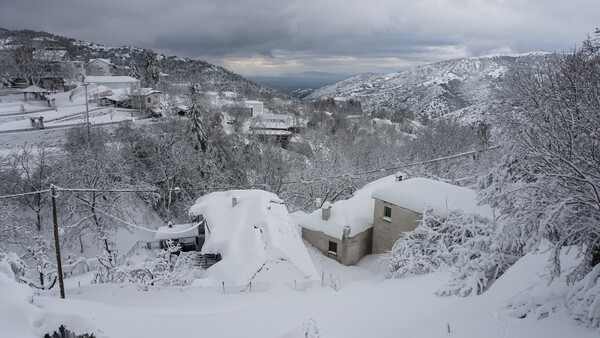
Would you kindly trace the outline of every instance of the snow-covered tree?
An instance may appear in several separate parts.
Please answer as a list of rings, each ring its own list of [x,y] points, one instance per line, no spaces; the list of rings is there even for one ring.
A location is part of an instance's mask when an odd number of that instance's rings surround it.
[[[110,263],[114,264],[113,249],[111,238],[120,224],[106,214],[121,218],[126,216],[132,206],[122,193],[106,191],[131,187],[130,179],[127,173],[127,163],[120,158],[116,146],[108,143],[109,136],[101,129],[93,128],[89,140],[85,128],[73,128],[68,132],[66,141],[63,147],[64,153],[58,165],[60,169],[57,185],[67,188],[83,188],[89,191],[82,191],[62,192],[58,200],[60,204],[61,216],[65,218],[65,238],[70,243],[80,242],[80,250],[83,250],[83,238],[88,237],[105,252],[106,258]]]
[[[535,72],[520,74],[514,82],[510,105],[513,109],[503,117],[508,138],[504,141],[506,154],[494,172],[481,181],[484,201],[498,209],[504,228],[504,246],[528,252],[534,250],[542,240],[547,239],[553,243],[555,251],[554,273],[559,273],[560,269],[558,258],[562,247],[570,245],[578,245],[585,257],[580,267],[570,276],[572,281],[581,279],[592,267],[600,262],[600,113],[600,52],[591,48],[585,48],[569,54],[551,56],[543,66]]]
[[[535,71],[519,73],[513,82],[508,104],[509,110],[503,117],[505,136],[503,143],[505,154],[491,173],[480,180],[483,201],[496,209],[499,216],[498,243],[506,250],[516,251],[522,254],[535,251],[542,242],[549,241],[553,248],[553,258],[549,266],[553,278],[560,274],[560,253],[563,248],[569,246],[578,248],[582,258],[578,267],[567,276],[567,281],[573,283],[581,280],[569,298],[569,307],[573,312],[574,317],[594,326],[598,325],[600,315],[596,293],[596,301],[591,301],[590,293],[597,289],[597,267],[600,263],[600,47],[598,40],[588,39],[581,49],[564,55],[553,55]]]
[[[159,81],[160,77],[160,70],[157,64],[157,54],[151,50],[146,50],[144,53],[144,75],[142,80],[143,85],[147,87],[156,87]]]
[[[441,268],[449,268],[453,277],[447,286],[437,292],[441,295],[454,294],[461,296],[475,295],[484,292],[514,261],[514,257],[503,251],[495,242],[495,227],[492,221],[476,214],[467,214],[459,210],[444,212],[439,212],[429,209],[424,212],[422,221],[415,230],[407,233],[399,239],[390,252],[385,258],[388,265],[388,277],[397,278],[410,274],[421,274],[436,271]]]

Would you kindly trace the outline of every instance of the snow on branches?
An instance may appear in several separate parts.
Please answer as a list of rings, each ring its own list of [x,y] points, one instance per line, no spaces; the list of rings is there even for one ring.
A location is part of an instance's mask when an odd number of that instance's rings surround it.
[[[567,296],[567,300],[566,305],[569,312],[573,318],[582,322],[587,326],[590,327],[600,328],[600,264],[597,264],[583,279],[575,284]]]
[[[136,259],[129,259],[119,266],[110,266],[102,263],[100,268],[96,273],[94,280],[95,283],[115,283],[120,284],[127,283],[136,284],[140,290],[148,290],[149,287],[172,286],[185,286],[190,284],[193,280],[201,277],[204,270],[196,265],[195,256],[197,252],[181,252],[181,247],[169,240],[166,248],[155,250],[152,257],[144,257],[143,255]]]
[[[494,241],[494,226],[490,220],[476,214],[468,214],[458,210],[442,213],[429,209],[424,212],[422,221],[414,231],[406,233],[395,245],[392,250],[386,257],[388,264],[388,277],[397,278],[410,274],[421,274],[436,271],[441,268],[450,268],[453,277],[447,286],[438,292],[439,295],[455,294],[461,296],[468,296],[482,293],[494,281],[513,263],[512,259],[498,248]]]

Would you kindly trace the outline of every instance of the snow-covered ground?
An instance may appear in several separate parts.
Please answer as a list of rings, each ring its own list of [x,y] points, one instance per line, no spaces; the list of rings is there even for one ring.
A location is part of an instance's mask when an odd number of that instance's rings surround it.
[[[367,256],[357,266],[346,267],[319,254],[316,250],[308,248],[316,269],[337,276],[340,281],[338,292],[329,286],[315,285],[303,291],[298,291],[286,284],[276,283],[268,290],[261,292],[223,293],[217,290],[199,287],[175,288],[150,291],[139,291],[133,286],[99,285],[79,285],[68,281],[67,299],[63,300],[51,295],[34,297],[34,304],[46,312],[69,316],[76,315],[83,317],[108,337],[158,337],[191,336],[216,337],[304,337],[305,327],[317,328],[322,337],[598,337],[598,331],[582,327],[565,313],[561,304],[557,302],[547,318],[537,320],[531,315],[519,320],[521,314],[505,306],[520,298],[526,301],[532,296],[539,297],[559,294],[565,280],[555,281],[555,287],[545,288],[541,275],[547,254],[527,255],[494,284],[484,295],[467,298],[435,296],[434,292],[450,277],[445,272],[395,279],[384,279],[378,256]]]
[[[32,128],[30,118],[44,117],[44,125],[46,128],[61,127],[67,127],[77,124],[85,123],[85,115],[86,111],[85,100],[85,96],[75,96],[71,101],[69,92],[65,92],[51,95],[55,100],[56,109],[49,107],[46,101],[24,100],[23,95],[13,94],[0,96],[0,132],[14,131],[18,131]],[[111,107],[101,107],[94,103],[89,103],[88,105],[90,124],[102,124],[127,120],[135,120],[131,110]]]

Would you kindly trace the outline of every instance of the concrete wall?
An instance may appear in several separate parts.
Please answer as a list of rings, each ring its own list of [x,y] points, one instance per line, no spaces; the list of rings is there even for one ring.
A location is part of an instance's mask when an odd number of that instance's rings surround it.
[[[374,211],[373,236],[373,254],[383,253],[391,250],[393,246],[401,236],[403,232],[412,231],[417,227],[422,217],[421,214],[383,201],[375,198]],[[384,206],[391,207],[391,218],[388,220],[384,218]]]
[[[370,228],[363,232],[349,238],[348,239],[345,248],[343,239],[332,237],[321,232],[302,228],[302,237],[325,255],[345,265],[354,265],[364,256],[371,253],[373,234],[373,229]],[[337,243],[337,255],[328,254],[329,245],[329,241]]]
[[[364,256],[372,253],[373,233],[373,228],[370,228],[356,235],[349,238],[347,246],[347,250],[342,259],[342,264],[347,265],[354,265]]]

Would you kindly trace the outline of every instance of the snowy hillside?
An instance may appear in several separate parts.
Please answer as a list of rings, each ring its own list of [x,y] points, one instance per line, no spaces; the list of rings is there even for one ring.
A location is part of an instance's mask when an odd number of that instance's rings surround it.
[[[201,82],[208,89],[218,91],[249,92],[260,94],[268,94],[272,96],[285,96],[274,89],[247,79],[222,67],[211,64],[205,61],[173,56],[166,56],[162,54],[157,54],[157,64],[162,72],[168,74],[169,80],[175,81],[190,80]],[[16,36],[44,36],[59,41],[63,47],[67,49],[70,55],[77,59],[85,61],[95,58],[110,59],[115,65],[128,66],[133,64],[140,68],[144,66],[144,53],[150,50],[131,46],[111,47],[100,44],[78,40],[60,36],[45,32],[11,30],[0,29],[0,39]]]
[[[501,55],[451,60],[415,67],[404,71],[386,74],[368,75],[357,76],[317,90],[305,99],[310,100],[329,98],[351,98],[361,102],[363,109],[392,109],[409,108],[418,116],[433,118],[452,113],[460,117],[469,117],[473,115],[484,114],[486,109],[492,106],[500,97],[507,85],[507,75],[519,69],[527,69],[540,64],[547,57],[547,53],[536,52],[522,55]]]

